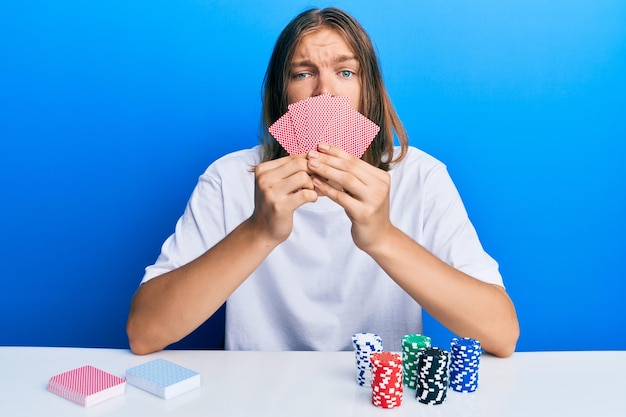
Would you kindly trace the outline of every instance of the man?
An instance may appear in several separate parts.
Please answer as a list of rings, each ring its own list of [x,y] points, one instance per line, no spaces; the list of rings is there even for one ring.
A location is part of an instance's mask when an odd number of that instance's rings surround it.
[[[509,356],[514,350],[520,332],[514,307],[503,286],[497,263],[484,252],[457,192],[443,164],[408,144],[407,136],[385,90],[372,43],[357,21],[341,10],[330,8],[305,12],[296,17],[279,36],[266,73],[263,118],[265,128],[282,116],[290,103],[321,94],[349,97],[351,105],[382,128],[361,160],[340,149],[323,143],[305,155],[288,155],[268,133],[263,146],[236,152],[214,162],[201,177],[175,232],[165,243],[156,264],[149,267],[132,302],[127,328],[131,349],[139,355],[159,350],[191,333],[226,301],[226,349],[329,350],[350,349],[350,336],[358,331],[376,332],[382,336],[387,350],[399,350],[401,335],[422,332],[421,307],[456,334],[480,340],[484,349],[498,356]],[[401,145],[394,148],[394,132]]]

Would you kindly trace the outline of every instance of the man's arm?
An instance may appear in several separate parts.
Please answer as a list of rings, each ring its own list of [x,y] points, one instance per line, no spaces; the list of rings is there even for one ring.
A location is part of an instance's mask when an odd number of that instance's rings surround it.
[[[160,350],[186,336],[198,327],[220,307],[228,297],[253,271],[272,250],[273,246],[268,240],[257,234],[251,221],[245,221],[214,247],[190,263],[155,278],[141,285],[132,300],[127,326],[127,332],[131,350],[138,354],[145,354]]]
[[[446,264],[393,225],[389,216],[389,200],[390,178],[389,174],[349,155],[340,149],[321,144],[318,152],[309,152],[309,169],[327,182],[314,177],[314,184],[319,193],[327,196],[342,206],[352,222],[352,236],[356,245],[371,256],[391,278],[436,319],[453,332],[463,337],[471,337],[479,340],[484,349],[497,356],[510,356],[514,351],[519,335],[519,325],[513,304],[503,287],[482,282]]]
[[[483,348],[496,356],[507,357],[513,353],[519,336],[519,325],[513,304],[503,287],[480,281],[452,267],[440,260],[395,227],[391,227],[387,232],[381,233],[377,243],[367,248],[366,252],[413,298],[436,319],[454,333],[463,337],[471,337],[480,341]]]
[[[132,299],[127,326],[130,349],[137,354],[146,354],[160,350],[188,335],[212,315],[267,256],[273,249],[290,235],[293,225],[293,211],[303,204],[318,199],[310,177],[306,170],[306,161],[302,156],[283,158],[258,165],[255,170],[255,209],[253,215],[236,228],[215,246],[191,262],[142,284]]]

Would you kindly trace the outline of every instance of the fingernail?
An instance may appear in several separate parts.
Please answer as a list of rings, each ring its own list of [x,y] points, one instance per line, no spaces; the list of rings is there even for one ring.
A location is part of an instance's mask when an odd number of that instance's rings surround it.
[[[320,156],[320,154],[316,151],[313,150],[309,152],[308,156],[311,158],[319,158]]]
[[[309,161],[310,165],[314,168],[318,168],[320,165],[318,161],[314,159],[310,160]]]
[[[319,143],[318,145],[318,149],[323,150],[327,150],[331,147],[328,144],[324,143]]]

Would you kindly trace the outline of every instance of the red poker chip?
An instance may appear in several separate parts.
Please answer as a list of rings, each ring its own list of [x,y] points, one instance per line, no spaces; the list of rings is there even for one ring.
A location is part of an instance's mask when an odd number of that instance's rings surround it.
[[[403,396],[403,373],[401,355],[389,352],[373,353],[370,357],[372,365],[372,404],[381,408],[394,408],[401,405]]]

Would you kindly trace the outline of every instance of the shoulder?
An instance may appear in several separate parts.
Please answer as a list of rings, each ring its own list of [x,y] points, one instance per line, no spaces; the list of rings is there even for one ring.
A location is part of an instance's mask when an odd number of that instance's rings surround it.
[[[413,146],[409,146],[406,155],[402,160],[391,165],[390,174],[393,176],[400,177],[409,176],[415,178],[416,176],[424,181],[434,173],[441,172],[448,172],[445,164],[436,158],[425,152]],[[396,147],[397,152],[399,153],[399,147]]]
[[[233,168],[238,168],[244,165],[250,166],[254,166],[260,163],[262,147],[259,145],[251,148],[235,151],[227,154],[219,158],[212,163],[207,170],[214,168],[226,169]]]
[[[252,148],[232,152],[219,158],[209,165],[209,166],[202,175],[200,179],[206,179],[214,177],[235,176],[239,175],[246,176],[251,173],[254,167],[260,163],[261,157],[262,147],[259,145]]]
[[[445,164],[438,159],[421,150],[414,147],[409,147],[406,156],[400,161],[392,165],[390,172],[392,184],[392,194],[397,197],[402,196],[407,199],[414,199],[417,205],[418,200],[423,204],[438,201],[445,201],[458,198],[458,192]],[[414,197],[420,195],[420,200]]]

